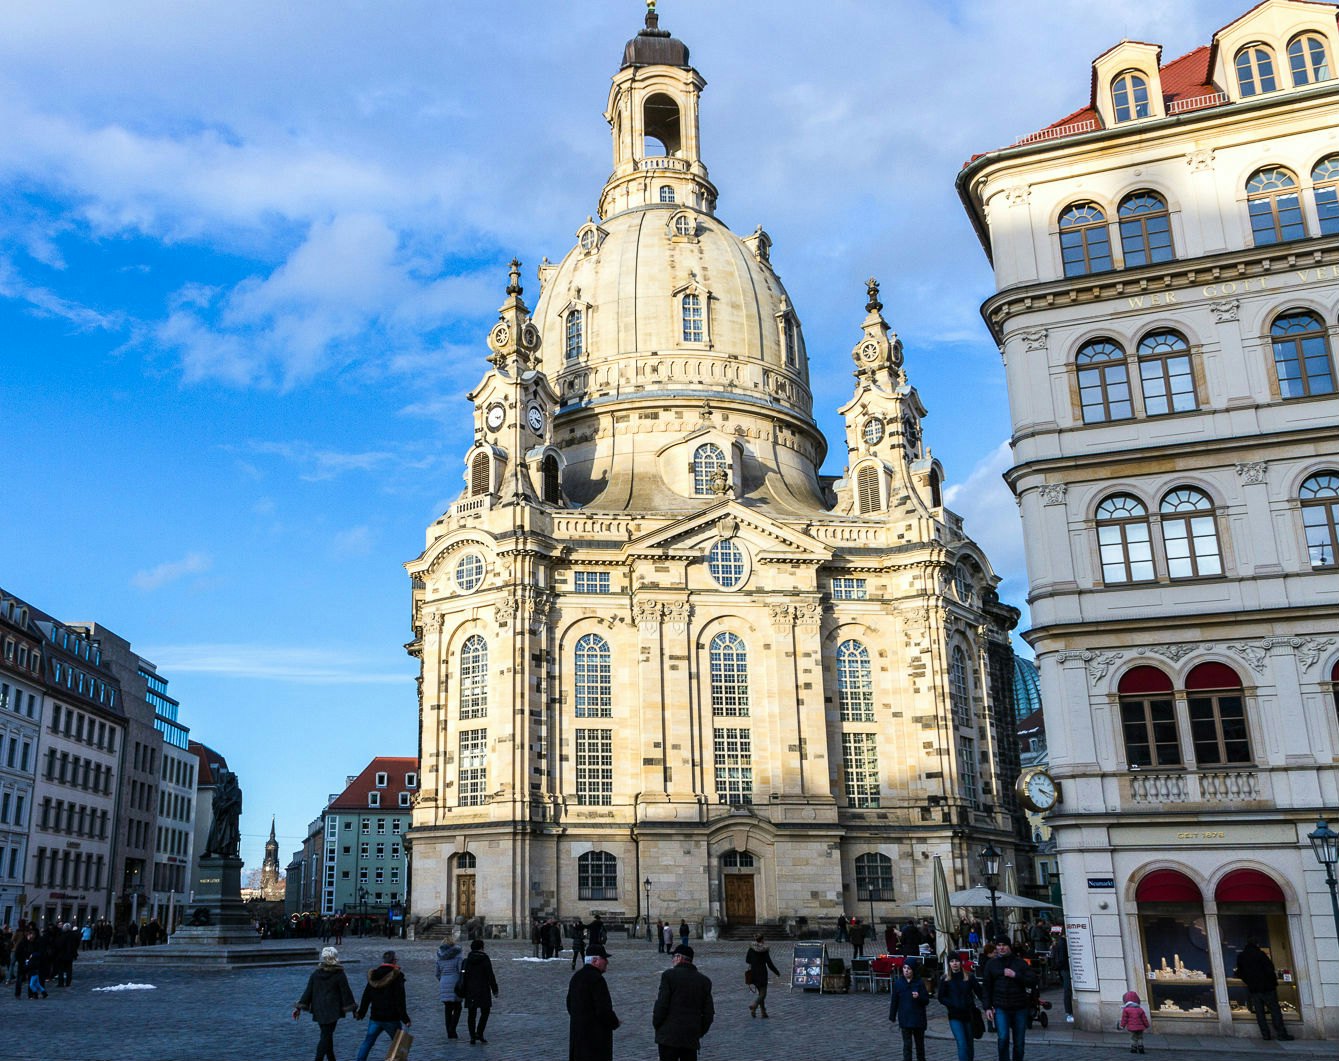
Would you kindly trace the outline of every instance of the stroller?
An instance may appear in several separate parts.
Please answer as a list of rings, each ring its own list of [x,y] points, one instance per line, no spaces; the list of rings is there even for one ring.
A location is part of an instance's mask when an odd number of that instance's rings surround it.
[[[1053,1004],[1048,1000],[1044,1000],[1041,996],[1041,988],[1039,983],[1029,992],[1027,1021],[1029,1029],[1035,1023],[1039,1024],[1042,1029],[1046,1029],[1049,1023],[1049,1017],[1047,1012]]]

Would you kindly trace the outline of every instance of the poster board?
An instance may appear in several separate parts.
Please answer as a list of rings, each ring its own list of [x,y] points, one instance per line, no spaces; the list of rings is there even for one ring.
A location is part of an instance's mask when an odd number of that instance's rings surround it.
[[[1064,927],[1068,951],[1071,983],[1074,990],[1097,991],[1099,987],[1096,969],[1090,916],[1065,916]]]
[[[823,976],[826,966],[826,944],[820,941],[797,942],[794,946],[790,987],[810,990],[821,990]]]

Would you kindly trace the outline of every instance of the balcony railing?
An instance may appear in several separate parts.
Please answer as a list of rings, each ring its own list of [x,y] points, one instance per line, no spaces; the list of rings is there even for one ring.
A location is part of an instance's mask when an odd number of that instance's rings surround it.
[[[1044,129],[1025,136],[1015,141],[1015,146],[1019,146],[1094,131],[1099,127],[1095,119],[1085,119],[1081,121],[1061,126]]]
[[[1228,97],[1222,92],[1216,91],[1211,93],[1174,100],[1167,108],[1167,114],[1177,114],[1222,104],[1228,102]]]
[[[1264,800],[1262,775],[1258,771],[1251,769],[1164,773],[1143,771],[1131,772],[1128,777],[1130,799],[1133,804],[1233,804]]]

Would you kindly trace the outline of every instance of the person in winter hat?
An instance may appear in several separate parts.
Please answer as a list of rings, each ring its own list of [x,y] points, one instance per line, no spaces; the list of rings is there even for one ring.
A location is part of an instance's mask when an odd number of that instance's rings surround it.
[[[320,1034],[314,1061],[336,1061],[333,1043],[333,1035],[338,1020],[355,1010],[355,1000],[345,972],[340,964],[337,950],[333,946],[322,949],[320,965],[311,973],[303,994],[293,1008],[292,1017],[297,1020],[302,1010],[310,1011],[314,1022],[318,1023]]]
[[[917,1061],[926,1061],[925,1037],[928,1021],[929,988],[921,978],[917,967],[909,962],[904,964],[891,986],[891,995],[889,1020],[898,1023],[901,1029],[903,1041],[903,1061],[913,1061],[913,1046]]]
[[[462,949],[450,938],[446,938],[439,946],[436,953],[435,974],[439,988],[439,999],[444,1005],[444,1015],[447,1038],[451,1040],[459,1039],[458,1026],[462,1010],[462,995],[456,990],[461,978],[462,958]]]
[[[357,1061],[366,1061],[377,1037],[384,1031],[392,1040],[396,1032],[412,1023],[407,1012],[404,976],[398,965],[395,951],[389,950],[384,953],[382,964],[367,973],[367,981],[355,1015],[360,1020],[370,1014],[368,1031],[357,1055]]]
[[[1150,1018],[1140,1003],[1140,998],[1136,992],[1128,990],[1123,997],[1123,1005],[1118,1027],[1129,1032],[1131,1037],[1130,1053],[1144,1054],[1143,1033],[1150,1028]]]

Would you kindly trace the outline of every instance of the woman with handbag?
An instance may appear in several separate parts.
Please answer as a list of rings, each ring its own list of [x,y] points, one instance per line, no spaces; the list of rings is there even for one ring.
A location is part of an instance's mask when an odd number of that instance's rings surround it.
[[[755,936],[755,941],[746,954],[747,968],[745,974],[746,984],[750,985],[757,994],[757,998],[749,1005],[750,1017],[757,1017],[761,1011],[761,1018],[768,1019],[765,1003],[768,987],[768,970],[779,977],[781,974],[773,962],[764,935]]]
[[[462,999],[457,990],[461,980],[462,950],[449,936],[440,945],[436,953],[435,974],[439,987],[439,999],[444,1005],[444,1015],[447,1038],[451,1040],[459,1039],[458,1026],[462,1008]]]
[[[957,1044],[958,1061],[974,1061],[974,1040],[984,1035],[984,1019],[977,1003],[984,997],[981,983],[969,972],[965,972],[960,957],[952,956],[949,962],[949,973],[941,978],[937,994],[939,999],[946,1007],[950,1028]]]

